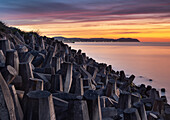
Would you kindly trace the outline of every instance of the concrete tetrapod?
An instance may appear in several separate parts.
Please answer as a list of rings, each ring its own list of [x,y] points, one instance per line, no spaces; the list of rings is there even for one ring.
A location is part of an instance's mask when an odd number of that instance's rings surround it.
[[[92,90],[88,90],[84,93],[84,97],[87,102],[88,108],[90,119],[91,120],[102,120],[101,108],[100,103],[100,98],[98,94],[97,95],[96,91]]]
[[[0,108],[0,119],[3,120],[16,120],[15,109],[12,97],[9,89],[2,75],[1,74],[0,72],[0,105],[1,103]]]
[[[123,113],[124,115],[124,120],[141,120],[140,116],[139,115],[138,110],[135,108],[129,108],[125,109]]]
[[[27,98],[26,103],[27,101],[25,116],[24,115],[24,120],[54,120],[56,119],[55,114],[53,102],[51,93],[47,91],[43,91],[37,90],[39,91],[32,91],[27,94]]]

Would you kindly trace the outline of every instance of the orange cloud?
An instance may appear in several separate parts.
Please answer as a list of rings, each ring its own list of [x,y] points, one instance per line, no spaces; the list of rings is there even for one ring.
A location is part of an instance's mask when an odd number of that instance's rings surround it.
[[[28,31],[34,30],[35,31],[39,30],[41,34],[51,37],[62,35],[62,36],[67,37],[96,38],[102,37],[103,38],[115,38],[128,37],[137,38],[143,41],[169,41],[170,35],[170,6],[169,8],[170,3],[169,0],[159,1],[161,0],[155,0],[154,2],[146,0],[133,0],[121,2],[106,0],[98,0],[98,2],[92,2],[89,0],[82,2],[84,3],[74,1],[73,3],[65,0],[59,2],[55,2],[51,0],[47,2],[42,1],[38,0],[30,2],[22,1],[22,4],[17,0],[15,2],[11,2],[8,1],[5,5],[5,2],[0,5],[2,17],[1,19],[10,25],[17,27],[23,30]]]

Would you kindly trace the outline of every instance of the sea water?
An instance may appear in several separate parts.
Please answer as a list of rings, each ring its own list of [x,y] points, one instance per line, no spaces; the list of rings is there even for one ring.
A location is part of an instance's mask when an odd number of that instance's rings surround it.
[[[137,85],[143,84],[148,85],[155,87],[159,92],[161,88],[165,88],[166,90],[165,96],[166,94],[169,103],[170,101],[170,43],[168,42],[127,42],[77,42],[75,43],[69,43],[69,44],[72,48],[77,50],[80,49],[84,52],[90,57],[101,63],[107,63],[108,65],[112,65],[112,68],[116,71],[124,70],[127,76],[133,74],[136,76],[134,83]],[[160,91],[160,96],[162,94]]]

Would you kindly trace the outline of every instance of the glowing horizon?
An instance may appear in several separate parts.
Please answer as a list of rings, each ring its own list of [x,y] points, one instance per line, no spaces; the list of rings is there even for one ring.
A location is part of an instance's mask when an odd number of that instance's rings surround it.
[[[105,0],[104,2],[101,0],[94,0],[92,3],[88,0],[80,0],[78,1],[74,0],[68,1],[64,0],[60,1],[50,0],[47,2],[43,2],[39,0],[30,0],[33,2],[29,2],[18,0],[15,3],[8,0],[2,4],[0,7],[3,11],[0,11],[1,18],[0,19],[8,25],[13,26],[25,31],[39,31],[41,35],[44,35],[50,37],[61,36],[70,38],[74,37],[81,38],[111,38],[115,39],[124,37],[125,38],[135,38],[141,41],[146,42],[170,42],[170,11],[169,4],[170,6],[170,1],[166,0],[163,1],[159,0],[150,0],[152,1],[145,0],[141,0],[137,1],[133,0],[129,0],[125,1],[121,0]]]

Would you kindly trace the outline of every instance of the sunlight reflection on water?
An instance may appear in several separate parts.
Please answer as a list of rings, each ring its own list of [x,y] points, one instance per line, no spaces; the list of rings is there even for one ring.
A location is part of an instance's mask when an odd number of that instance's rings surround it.
[[[128,74],[134,74],[136,77],[134,82],[138,85],[143,83],[147,85],[151,85],[159,90],[162,88],[166,88],[167,93],[166,94],[167,97],[170,103],[170,86],[169,88],[170,82],[169,78],[170,72],[170,43],[162,43],[154,43],[150,42],[148,43],[144,42],[136,43],[120,43],[110,42],[106,43],[102,42],[78,42],[76,43],[69,43],[69,44],[72,48],[77,50],[80,49],[87,54],[87,56],[94,58],[97,62],[101,62],[106,63],[112,65],[114,70],[123,70]],[[153,79],[152,83],[151,81],[150,83],[149,79]],[[143,77],[138,77],[141,76]]]

